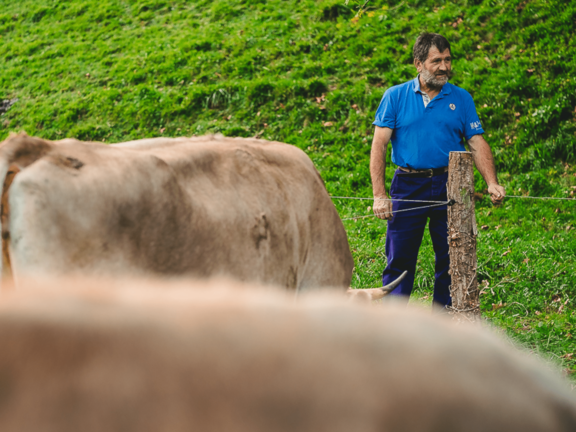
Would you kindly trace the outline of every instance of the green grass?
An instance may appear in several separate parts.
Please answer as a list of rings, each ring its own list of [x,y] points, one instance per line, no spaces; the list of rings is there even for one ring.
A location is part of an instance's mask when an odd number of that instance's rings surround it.
[[[314,161],[332,195],[370,197],[369,157],[373,115],[385,89],[414,77],[410,48],[422,30],[441,32],[452,42],[455,75],[453,82],[468,90],[473,96],[508,194],[567,197],[575,184],[576,142],[576,2],[535,0],[417,1],[370,1],[360,17],[355,16],[362,1],[328,0],[199,0],[195,1],[175,0],[0,0],[0,99],[20,99],[0,120],[0,140],[19,129],[50,140],[68,137],[109,142],[156,136],[198,135],[217,132],[230,136],[257,136],[291,143],[305,150]],[[478,237],[479,279],[490,283],[481,296],[483,314],[519,342],[557,358],[576,352],[574,288],[575,229],[576,203],[508,199],[501,208],[492,208],[485,197],[477,206],[479,224],[488,226]],[[355,259],[354,286],[378,286],[384,263],[385,224],[373,218],[345,222]],[[419,261],[415,297],[422,298],[431,295],[433,259],[430,241],[426,236]],[[341,217],[366,214],[370,201],[336,201]],[[575,361],[562,357],[563,366],[576,373]],[[477,175],[477,191],[485,187]]]
[[[576,373],[576,286],[575,282],[576,252],[576,236],[574,227],[576,220],[576,201],[546,201],[508,198],[500,208],[491,207],[486,196],[476,204],[479,233],[477,242],[478,264],[478,277],[481,288],[481,310],[484,317],[497,326],[505,329],[512,339],[528,348],[560,363],[570,375]],[[386,262],[384,250],[385,234],[385,223],[374,218],[345,221],[356,264],[353,286],[359,287],[380,286],[382,270]],[[434,270],[434,257],[430,236],[426,232],[418,261],[413,298],[427,303],[431,302]],[[576,166],[565,169],[559,165],[557,174],[550,178],[553,188],[549,195],[564,196],[576,183]],[[534,177],[534,173],[502,176],[501,180],[509,194],[520,195],[527,193],[527,189],[518,190],[517,185]],[[368,203],[347,202],[342,215],[368,215]]]

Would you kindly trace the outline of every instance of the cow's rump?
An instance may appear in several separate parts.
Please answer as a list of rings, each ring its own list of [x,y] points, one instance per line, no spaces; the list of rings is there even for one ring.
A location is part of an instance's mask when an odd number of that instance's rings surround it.
[[[276,142],[211,136],[197,138],[153,139],[110,145],[68,139],[58,142],[51,142],[21,134],[8,138],[0,148],[0,177],[4,179],[3,232],[6,269],[9,263],[15,275],[57,275],[75,273],[98,275],[129,274],[192,275],[196,277],[223,275],[296,289],[325,286],[345,288],[349,285],[353,264],[344,229],[319,175],[305,153],[293,146]]]

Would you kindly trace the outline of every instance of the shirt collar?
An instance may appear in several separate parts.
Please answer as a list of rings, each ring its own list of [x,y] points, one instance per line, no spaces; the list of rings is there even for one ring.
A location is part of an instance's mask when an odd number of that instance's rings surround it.
[[[419,93],[420,91],[419,74],[418,74],[416,78],[413,79],[413,90],[415,93]]]
[[[419,79],[419,73],[416,78],[413,81],[413,91],[416,93],[421,93]],[[448,81],[442,88],[439,94],[446,95],[450,94],[451,92],[451,86],[449,82]]]

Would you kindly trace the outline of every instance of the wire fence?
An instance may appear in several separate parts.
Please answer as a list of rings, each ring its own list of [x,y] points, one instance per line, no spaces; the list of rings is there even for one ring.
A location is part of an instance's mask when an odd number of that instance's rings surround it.
[[[447,205],[450,205],[454,202],[448,201],[437,201],[417,200],[413,200],[390,198],[383,199],[381,198],[359,197],[330,196],[331,199],[346,200],[365,200],[372,201],[377,200],[381,201],[398,202],[421,203],[433,203],[432,205],[424,206],[420,206],[412,208],[386,212],[388,214],[393,214],[410,211],[419,210]],[[555,200],[576,201],[576,198],[558,197],[544,197],[524,196],[508,195],[504,198],[526,199]],[[375,217],[379,215],[373,213],[368,215],[356,215],[340,219],[344,221],[362,219],[371,217]]]
[[[413,208],[397,210],[396,211],[386,212],[387,213],[395,214],[397,213],[423,209],[437,207],[449,204],[449,201],[443,201],[441,202],[437,202],[437,204],[430,205],[426,206],[421,206]],[[353,216],[340,219],[343,221],[350,220],[354,220],[363,218],[372,217],[376,216],[376,214],[368,214],[370,215],[365,215]]]

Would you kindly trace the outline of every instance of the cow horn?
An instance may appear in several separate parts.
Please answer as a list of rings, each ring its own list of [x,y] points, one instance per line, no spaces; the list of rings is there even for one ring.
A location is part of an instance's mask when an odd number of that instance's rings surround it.
[[[388,294],[398,286],[400,282],[404,279],[408,272],[404,271],[398,278],[389,284],[386,285],[382,287],[382,291],[384,291],[386,296],[386,294]]]
[[[377,300],[382,298],[387,295],[404,279],[408,272],[404,271],[398,278],[389,284],[381,288],[357,289],[348,288],[347,293],[348,297],[353,300],[368,301]]]

